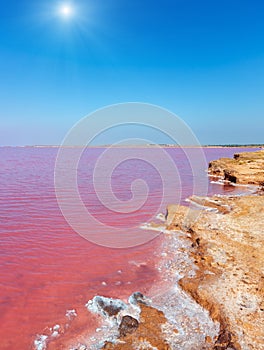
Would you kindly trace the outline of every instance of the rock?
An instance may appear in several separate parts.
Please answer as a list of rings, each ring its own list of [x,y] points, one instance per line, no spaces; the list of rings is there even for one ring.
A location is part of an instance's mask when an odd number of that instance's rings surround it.
[[[144,304],[140,304],[141,311],[140,322],[137,323],[135,319],[127,315],[123,317],[122,321],[120,325],[120,336],[117,342],[106,342],[103,347],[103,349],[121,350],[144,349],[154,349],[163,350],[168,349],[173,350],[168,345],[165,335],[162,330],[162,325],[166,325],[168,321],[163,313],[155,308]]]
[[[209,174],[213,176],[220,177],[224,180],[228,181],[232,183],[241,184],[254,184],[262,187],[264,182],[264,150],[254,152],[246,152],[235,154],[233,159],[229,158],[222,158],[218,160],[211,161],[209,164]]]
[[[231,170],[224,169],[224,180],[228,181],[232,183],[237,183],[237,176],[233,173],[235,172],[229,171]]]
[[[147,298],[140,292],[134,292],[129,298],[129,303],[133,305],[138,305],[136,304],[141,303],[146,304]]]
[[[105,317],[114,317],[118,315],[121,310],[126,310],[127,306],[122,300],[118,299],[114,299],[101,296],[96,296],[86,304],[86,306],[90,311],[101,314]]]
[[[132,333],[138,328],[139,324],[139,322],[134,318],[128,315],[124,316],[123,315],[119,328],[120,336],[122,336],[122,337]]]
[[[111,317],[112,316],[116,316],[120,311],[124,309],[123,305],[119,303],[115,303],[114,300],[109,299],[109,300],[104,299],[102,298],[98,298],[97,301],[98,304],[101,308],[107,315]]]

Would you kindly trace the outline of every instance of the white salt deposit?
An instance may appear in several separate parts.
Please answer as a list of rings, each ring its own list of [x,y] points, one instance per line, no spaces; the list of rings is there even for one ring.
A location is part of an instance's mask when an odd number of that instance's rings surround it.
[[[34,342],[35,349],[38,350],[45,350],[47,347],[47,342],[48,336],[46,335],[37,335],[37,337]]]
[[[65,316],[70,320],[71,320],[75,317],[77,317],[77,313],[75,309],[70,309],[72,310],[67,310]]]

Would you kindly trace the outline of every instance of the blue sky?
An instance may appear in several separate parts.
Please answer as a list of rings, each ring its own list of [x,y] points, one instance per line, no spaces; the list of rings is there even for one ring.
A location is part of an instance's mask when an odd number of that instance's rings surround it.
[[[0,70],[1,122],[0,145],[59,144],[68,130],[81,118],[99,108],[114,103],[135,101],[151,103],[167,108],[182,118],[192,129],[202,144],[247,143],[264,143],[264,20],[264,1],[226,0],[165,0],[161,1],[135,0],[100,0],[70,1],[76,13],[69,19],[59,17],[57,11],[62,1],[10,0],[1,4],[0,21]],[[108,133],[102,142],[113,142]],[[155,142],[164,142],[163,138],[155,135]]]

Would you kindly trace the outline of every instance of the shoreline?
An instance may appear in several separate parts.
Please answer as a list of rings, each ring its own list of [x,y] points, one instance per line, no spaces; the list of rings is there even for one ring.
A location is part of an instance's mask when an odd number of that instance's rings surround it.
[[[264,204],[264,195],[247,195],[240,197],[221,198],[221,205],[224,209],[223,213],[203,212],[195,224],[188,228],[193,244],[193,249],[190,253],[198,268],[197,276],[193,279],[185,277],[180,280],[181,287],[193,297],[197,302],[208,310],[212,318],[220,322],[221,328],[220,338],[225,340],[232,349],[253,349],[260,350],[262,345],[261,340],[263,336],[263,315],[263,276],[261,277],[261,270],[263,266],[263,245],[261,223],[263,219],[262,209]],[[180,224],[176,214],[171,225]],[[226,205],[231,206],[231,210],[226,212]]]
[[[204,348],[218,350],[222,349],[245,350],[250,349],[259,350],[264,348],[262,344],[263,330],[263,297],[264,283],[262,274],[264,250],[262,236],[262,230],[264,199],[262,184],[264,177],[263,171],[259,173],[259,165],[254,167],[252,158],[249,162],[251,173],[254,168],[258,177],[251,176],[250,184],[257,184],[260,189],[253,194],[246,194],[242,196],[219,196],[192,198],[193,202],[203,203],[203,207],[199,209],[188,208],[183,206],[169,206],[166,224],[166,229],[172,236],[180,233],[184,235],[183,239],[191,241],[191,248],[183,248],[196,267],[194,275],[190,276],[186,270],[184,275],[178,279],[179,286],[187,293],[203,308],[209,312],[212,321],[219,324],[219,332],[213,338],[205,334],[205,344],[197,344],[196,349]],[[148,304],[141,308],[143,320],[138,320],[138,326],[132,330],[128,328],[128,333],[121,332],[122,328],[119,323],[119,336],[115,341],[105,341],[103,349],[128,349],[144,340],[145,329],[149,330],[146,349],[152,349],[155,343],[155,349],[176,349],[180,347],[172,347],[168,339],[178,330],[172,329],[168,333],[160,332],[163,327],[167,315],[153,305]],[[253,159],[257,153],[257,164],[260,160],[260,170],[264,159],[264,151],[251,153]],[[248,174],[242,171],[236,178],[236,183],[247,184],[245,179]],[[188,220],[194,211],[196,220]],[[146,319],[146,308],[147,306],[150,319]],[[231,181],[224,178],[223,176],[223,181]],[[226,171],[232,171],[229,167]]]
[[[234,155],[234,159],[221,159],[209,163],[209,171],[210,175],[220,177],[224,183],[233,181],[235,185],[249,186],[256,185],[259,189],[255,193],[241,196],[218,196],[199,198],[190,198],[195,203],[202,204],[205,208],[214,209],[210,211],[200,209],[200,215],[197,221],[186,227],[186,223],[182,216],[179,216],[178,209],[172,206],[168,207],[168,215],[170,222],[169,229],[180,228],[190,233],[193,247],[190,254],[198,268],[195,278],[184,277],[179,282],[181,287],[187,292],[201,305],[209,311],[212,318],[220,323],[220,333],[213,349],[254,349],[259,350],[264,348],[262,342],[264,334],[263,321],[263,274],[261,277],[261,270],[264,266],[263,262],[264,251],[262,235],[263,231],[261,224],[264,219],[263,207],[264,201],[263,183],[264,179],[263,165],[264,161],[264,151],[248,152]]]

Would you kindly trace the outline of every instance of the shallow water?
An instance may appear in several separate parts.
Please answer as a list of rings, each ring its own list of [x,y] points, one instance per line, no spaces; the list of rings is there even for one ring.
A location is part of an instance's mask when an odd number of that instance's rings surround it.
[[[54,190],[54,168],[57,152],[57,148],[15,148],[1,147],[0,152],[0,185],[1,193],[0,210],[1,220],[0,235],[1,239],[0,254],[0,306],[1,329],[0,327],[1,349],[30,349],[37,335],[50,333],[48,328],[58,324],[65,332],[64,339],[67,339],[67,333],[78,336],[83,329],[87,333],[92,333],[97,326],[97,319],[84,308],[84,304],[95,295],[102,295],[121,298],[127,298],[135,289],[148,294],[156,283],[164,277],[157,268],[159,258],[158,253],[163,243],[162,234],[143,245],[122,249],[108,248],[91,243],[76,233],[68,224],[59,209]],[[131,182],[140,177],[149,184],[149,197],[144,205],[130,214],[116,214],[102,205],[97,197],[93,186],[92,175],[98,157],[103,153],[104,148],[91,148],[82,156],[78,171],[78,183],[81,196],[86,206],[97,219],[108,227],[111,235],[111,227],[117,227],[124,229],[124,238],[129,227],[137,238],[143,234],[139,226],[150,219],[160,211],[164,211],[166,204],[173,203],[178,194],[172,191],[165,199],[161,209],[162,179],[157,171],[140,160],[125,161],[114,171],[112,179],[112,189],[119,200],[128,201],[133,194],[130,188]],[[193,192],[193,179],[192,170],[181,149],[167,149],[168,153],[176,163],[181,178],[181,204]],[[209,148],[204,150],[207,161],[224,156],[229,156],[244,149],[226,148]],[[208,193],[233,194],[241,192],[240,188],[209,183]],[[66,317],[66,311],[75,309],[78,317]],[[100,236],[97,226],[90,226],[89,231]],[[173,182],[174,174],[167,172],[168,180]],[[205,168],[197,176],[202,178],[206,177]],[[155,151],[147,149],[141,150],[143,155]],[[123,149],[113,150],[119,156]],[[164,168],[166,174],[166,162]]]

